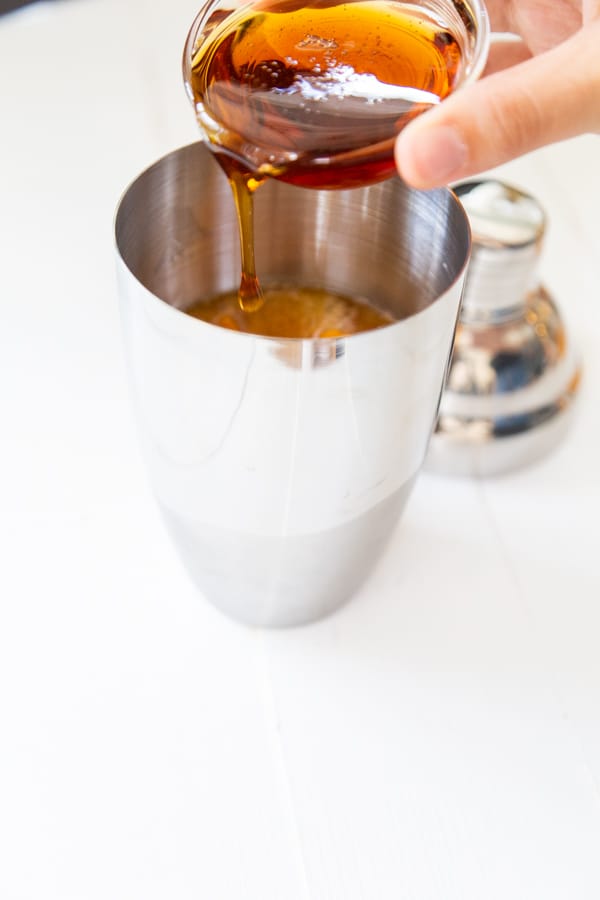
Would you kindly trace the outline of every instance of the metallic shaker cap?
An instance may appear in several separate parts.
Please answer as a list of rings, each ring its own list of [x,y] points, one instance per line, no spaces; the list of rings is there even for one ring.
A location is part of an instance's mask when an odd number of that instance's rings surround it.
[[[566,333],[560,312],[550,294],[538,281],[537,266],[546,224],[544,212],[533,196],[497,180],[465,181],[454,189],[467,212],[472,230],[472,254],[466,276],[464,296],[446,385],[441,401],[439,418],[430,445],[425,469],[445,474],[482,476],[503,473],[538,459],[557,444],[567,430],[580,379],[580,365]]]
[[[545,213],[535,198],[514,187],[497,180],[478,180],[460,183],[455,190],[469,217],[473,238],[472,254],[466,280],[462,311],[463,320],[497,320],[511,314],[534,284],[535,269],[546,225]]]

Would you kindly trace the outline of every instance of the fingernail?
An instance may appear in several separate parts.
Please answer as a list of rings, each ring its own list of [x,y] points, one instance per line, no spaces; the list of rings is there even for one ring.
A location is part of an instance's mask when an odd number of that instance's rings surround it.
[[[467,162],[468,156],[468,148],[461,136],[452,126],[443,125],[438,127],[432,126],[409,128],[401,134],[397,150],[397,160],[401,172],[409,182],[418,187],[433,187],[443,185],[460,176]]]

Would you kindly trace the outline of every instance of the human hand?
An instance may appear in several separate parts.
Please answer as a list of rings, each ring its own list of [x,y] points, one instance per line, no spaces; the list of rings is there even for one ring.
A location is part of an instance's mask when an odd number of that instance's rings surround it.
[[[492,31],[515,33],[521,41],[492,44],[488,63],[482,80],[464,88],[412,122],[403,130],[396,141],[395,158],[401,176],[413,187],[428,189],[470,176],[545,145],[586,132],[600,132],[600,0],[486,0]]]

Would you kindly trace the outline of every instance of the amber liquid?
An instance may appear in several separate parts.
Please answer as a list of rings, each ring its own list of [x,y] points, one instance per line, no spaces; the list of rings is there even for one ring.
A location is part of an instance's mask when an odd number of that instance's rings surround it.
[[[194,305],[186,310],[188,314],[224,328],[257,335],[282,338],[336,338],[374,329],[393,323],[393,318],[364,301],[322,290],[287,286],[266,288],[264,294],[264,303],[259,309],[246,313],[240,306],[237,293],[233,292]]]
[[[239,301],[243,310],[259,309],[263,300],[255,269],[251,195],[267,175],[307,188],[347,188],[376,182],[394,173],[393,146],[394,136],[413,117],[450,94],[461,71],[461,51],[457,39],[438,23],[395,2],[367,0],[345,3],[323,0],[264,0],[237,11],[219,10],[205,23],[194,52],[189,83],[199,123],[231,183],[239,219],[242,266]]]
[[[409,119],[451,93],[460,74],[461,52],[457,38],[434,21],[407,10],[402,4],[368,0],[346,3],[317,0],[304,7],[296,0],[273,0],[224,15],[223,11],[214,14],[221,21],[205,23],[205,33],[192,60],[190,84],[199,121],[216,149],[235,157],[243,168],[254,173],[272,175],[306,187],[347,187],[379,180],[393,172],[393,138]]]

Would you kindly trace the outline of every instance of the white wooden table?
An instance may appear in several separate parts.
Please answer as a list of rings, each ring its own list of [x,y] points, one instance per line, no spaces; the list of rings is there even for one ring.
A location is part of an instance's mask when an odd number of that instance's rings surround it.
[[[422,476],[384,561],[353,603],[326,622],[292,632],[258,633],[229,622],[205,603],[188,582],[168,541],[147,486],[131,421],[121,346],[112,253],[112,214],[121,190],[147,163],[198,136],[178,72],[183,38],[196,11],[194,0],[73,0],[36,6],[0,19],[0,892],[2,900],[460,900],[599,900],[600,888],[600,139],[588,136],[507,165],[504,177],[538,195],[551,217],[542,270],[584,355],[585,375],[578,415],[566,443],[542,464],[497,481],[469,482]]]

